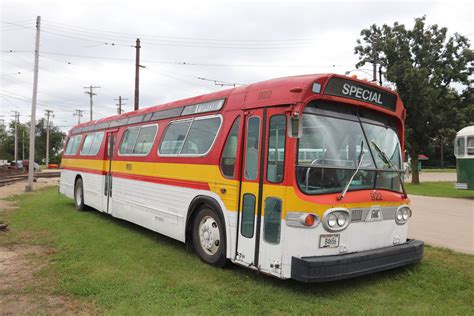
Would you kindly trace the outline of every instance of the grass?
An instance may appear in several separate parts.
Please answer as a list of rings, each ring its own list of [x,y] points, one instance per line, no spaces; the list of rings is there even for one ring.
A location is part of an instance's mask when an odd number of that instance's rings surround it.
[[[432,168],[434,169],[428,168],[423,168],[424,169],[420,172],[422,173],[429,173],[433,172],[442,173],[456,173],[456,168]]]
[[[459,190],[454,187],[454,182],[423,182],[418,185],[414,185],[408,182],[405,186],[408,194],[427,196],[441,197],[462,198],[474,199],[474,191],[470,190]]]
[[[291,314],[457,314],[474,315],[474,256],[426,246],[424,261],[420,264],[355,279],[323,284],[304,284],[289,280],[274,279],[234,265],[224,269],[218,269],[203,263],[180,243],[137,226],[94,211],[86,212],[75,211],[71,200],[59,195],[54,187],[37,193],[18,197],[20,207],[18,211],[1,214],[0,219],[10,223],[9,238],[0,238],[0,243],[31,243],[52,246],[58,250],[52,256],[52,262],[37,278],[48,278],[49,290],[58,294],[71,295],[81,300],[95,302],[100,312],[114,314]]]

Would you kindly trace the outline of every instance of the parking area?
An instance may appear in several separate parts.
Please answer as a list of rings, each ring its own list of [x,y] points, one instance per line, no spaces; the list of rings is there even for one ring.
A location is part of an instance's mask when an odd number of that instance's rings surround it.
[[[446,248],[465,253],[474,254],[474,200],[469,199],[433,197],[410,195],[413,216],[409,223],[409,237],[423,240],[427,244]]]

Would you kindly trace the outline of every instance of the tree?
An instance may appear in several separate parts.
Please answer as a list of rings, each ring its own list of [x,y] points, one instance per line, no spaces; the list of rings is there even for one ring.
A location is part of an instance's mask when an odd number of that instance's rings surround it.
[[[464,106],[460,100],[458,90],[464,89],[470,94],[467,66],[474,58],[467,38],[457,33],[452,36],[447,37],[447,28],[436,25],[425,25],[425,17],[415,18],[415,23],[412,29],[408,29],[402,24],[395,22],[393,26],[385,25],[379,27],[374,24],[367,29],[363,29],[360,34],[363,39],[358,39],[355,51],[360,60],[355,67],[361,67],[366,63],[375,60],[386,68],[385,78],[394,84],[407,110],[407,114],[405,134],[407,142],[407,149],[412,159],[412,168],[413,172],[412,183],[419,184],[418,161],[418,155],[428,146],[433,138],[440,138],[451,137],[453,131],[459,129],[457,125],[466,120]]]

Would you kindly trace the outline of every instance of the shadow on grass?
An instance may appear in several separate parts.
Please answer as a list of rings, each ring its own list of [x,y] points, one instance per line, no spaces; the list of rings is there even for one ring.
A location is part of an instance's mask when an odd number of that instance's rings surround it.
[[[303,283],[290,279],[284,280],[248,269],[242,266],[229,262],[223,270],[215,267],[209,267],[215,269],[217,273],[223,272],[227,274],[232,274],[243,280],[254,282],[270,287],[289,290],[295,293],[306,294],[317,292],[322,297],[329,297],[346,292],[353,294],[355,290],[359,290],[396,279],[406,278],[413,272],[417,272],[420,264],[416,264],[363,276],[350,279],[320,283]],[[176,251],[192,253],[192,250],[188,250],[185,244],[181,242],[127,221],[113,217],[107,214],[92,209],[87,212],[101,220],[109,222],[136,233],[163,246],[168,247]],[[201,261],[195,261],[198,265],[196,269],[200,267],[208,269],[208,265]],[[74,207],[71,202],[71,207]]]

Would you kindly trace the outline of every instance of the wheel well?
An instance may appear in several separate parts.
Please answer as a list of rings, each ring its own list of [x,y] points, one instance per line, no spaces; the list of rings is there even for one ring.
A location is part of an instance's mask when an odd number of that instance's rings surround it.
[[[198,214],[198,210],[203,206],[206,205],[212,208],[217,214],[223,225],[224,234],[227,238],[225,220],[220,206],[216,200],[210,197],[206,196],[198,196],[194,198],[189,207],[186,219],[185,240],[186,245],[192,248],[192,224],[196,215]]]

